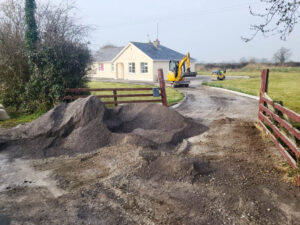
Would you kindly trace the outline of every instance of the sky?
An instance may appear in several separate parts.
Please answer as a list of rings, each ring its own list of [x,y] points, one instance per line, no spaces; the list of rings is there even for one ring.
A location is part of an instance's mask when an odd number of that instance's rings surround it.
[[[293,32],[286,41],[282,41],[279,36],[263,37],[260,33],[255,39],[250,42],[246,43],[241,40],[241,36],[247,37],[251,35],[250,25],[261,22],[260,18],[252,17],[249,12],[249,5],[258,12],[264,8],[260,0],[232,0],[230,1],[220,0],[110,0],[75,0],[77,7],[76,16],[80,18],[79,22],[92,26],[92,31],[89,38],[91,50],[97,50],[102,46],[109,43],[119,46],[124,46],[130,41],[145,42],[152,41],[158,37],[162,45],[183,53],[190,52],[192,57],[201,62],[223,62],[238,61],[243,57],[248,58],[252,57],[272,59],[272,57],[277,50],[282,47],[291,49],[292,53],[291,60],[300,61],[300,24]]]

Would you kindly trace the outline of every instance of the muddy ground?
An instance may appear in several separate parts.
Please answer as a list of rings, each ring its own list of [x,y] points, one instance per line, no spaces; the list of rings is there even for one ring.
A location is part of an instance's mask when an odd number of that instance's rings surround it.
[[[204,133],[190,138],[186,138],[183,142],[168,148],[155,148],[128,143],[115,146],[105,146],[93,152],[72,156],[63,156],[31,160],[20,158],[11,159],[7,152],[0,152],[0,224],[145,224],[286,224],[300,224],[300,189],[284,181],[281,168],[282,160],[276,149],[260,132],[255,126],[257,102],[256,101],[200,86],[189,89],[182,89],[188,94],[188,100],[177,111],[209,127]]]

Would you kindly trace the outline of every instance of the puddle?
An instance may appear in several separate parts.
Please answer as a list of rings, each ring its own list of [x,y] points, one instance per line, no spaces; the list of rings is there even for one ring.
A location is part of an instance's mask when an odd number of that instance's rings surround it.
[[[0,154],[0,192],[4,192],[11,188],[16,187],[43,187],[47,188],[54,197],[58,197],[66,193],[57,187],[56,181],[51,178],[52,170],[42,171],[38,171],[34,170],[30,164],[30,161],[28,160],[17,159],[12,162],[8,160],[8,156],[5,154]]]

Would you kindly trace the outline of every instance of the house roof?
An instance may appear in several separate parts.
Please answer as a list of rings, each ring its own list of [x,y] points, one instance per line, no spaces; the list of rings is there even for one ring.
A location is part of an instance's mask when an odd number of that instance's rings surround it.
[[[115,57],[124,47],[104,47],[106,48],[102,48],[94,54],[94,60],[98,62],[103,62],[112,61]]]
[[[154,46],[153,43],[148,43],[134,42],[130,42],[134,45],[151,58],[151,59],[156,60],[181,60],[185,55],[182,54],[178,52],[164,46],[160,45],[157,47]],[[191,58],[191,60],[195,61],[195,59]]]

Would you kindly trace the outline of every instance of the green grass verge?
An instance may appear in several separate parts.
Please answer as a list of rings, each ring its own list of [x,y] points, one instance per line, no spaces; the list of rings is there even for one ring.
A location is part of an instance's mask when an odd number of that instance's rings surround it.
[[[38,113],[33,114],[15,113],[9,113],[9,114],[11,118],[8,120],[4,121],[0,121],[0,128],[4,128],[13,127],[19,124],[30,122],[36,119],[44,113],[40,112]],[[128,84],[122,83],[118,83],[96,82],[89,82],[88,85],[91,88],[129,88],[148,87],[152,87],[154,86],[146,85]],[[170,106],[175,104],[182,100],[184,96],[183,94],[176,90],[168,87],[166,89],[168,105]],[[134,98],[119,98],[119,100],[134,100],[151,99],[155,99],[154,97],[136,97]],[[91,94],[93,94],[110,95],[113,93],[111,92],[95,92]],[[134,92],[130,91],[125,91],[121,93],[118,94],[134,94]],[[106,99],[104,101],[114,100],[112,99]],[[146,93],[145,91],[141,91],[140,93]],[[152,94],[152,91],[147,92]],[[160,99],[161,98],[156,98],[156,99]]]
[[[19,124],[21,124],[25,123],[30,122],[36,119],[43,114],[42,112],[38,112],[38,113],[31,114],[17,113],[9,113],[10,117],[10,120],[0,121],[0,128],[4,128],[13,127]]]
[[[300,72],[274,72],[270,71],[269,84],[269,90],[268,95],[274,100],[283,101],[283,105],[296,112],[300,114]],[[230,75],[237,75],[241,76],[245,75],[250,76],[250,79],[241,79],[220,81],[216,81],[205,83],[203,84],[205,85],[223,88],[227,89],[241,92],[252,95],[258,96],[260,88],[261,81],[260,76],[260,72],[251,71],[253,72],[228,72],[227,76]]]
[[[300,67],[295,67],[279,66],[275,66],[260,64],[250,64],[244,67],[244,68],[232,70],[230,69],[227,70],[227,75],[233,75],[231,76],[240,75],[254,76],[258,76],[260,75],[262,70],[268,68],[273,73],[300,73]],[[210,75],[212,72],[213,71],[221,68],[214,68],[210,70],[206,70],[204,69],[198,72],[199,75]]]

